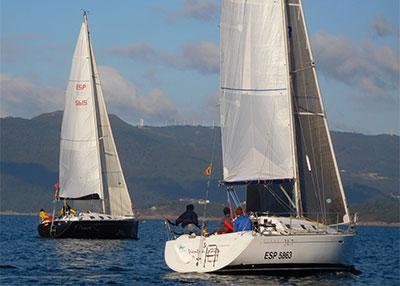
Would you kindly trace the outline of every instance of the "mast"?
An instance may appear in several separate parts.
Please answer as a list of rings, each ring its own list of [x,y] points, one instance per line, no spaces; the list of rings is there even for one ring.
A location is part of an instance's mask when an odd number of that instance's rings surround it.
[[[102,137],[99,133],[99,114],[97,88],[95,75],[94,68],[92,50],[89,28],[88,24],[87,11],[84,10],[83,16],[84,18],[84,22],[86,26],[87,33],[88,47],[88,51],[90,63],[90,70],[91,82],[94,98],[93,107],[95,111],[94,114],[95,128],[97,152],[97,157],[99,165],[99,174],[100,186],[101,200],[102,212],[105,213],[105,204],[104,189],[104,185],[102,173],[102,165],[100,153],[101,144],[100,143],[100,138]]]
[[[284,34],[287,64],[287,75],[289,84],[288,86],[289,106],[291,123],[292,147],[292,153],[294,165],[294,175],[293,190],[295,201],[296,217],[300,217],[302,215],[301,208],[301,196],[299,182],[299,175],[297,155],[296,144],[296,134],[294,122],[293,106],[292,81],[290,72],[291,68],[290,61],[290,57],[289,53],[290,53],[288,37],[289,31],[288,21],[287,19],[288,15],[286,10],[286,0],[282,0],[283,18],[284,23],[283,26],[286,31]]]

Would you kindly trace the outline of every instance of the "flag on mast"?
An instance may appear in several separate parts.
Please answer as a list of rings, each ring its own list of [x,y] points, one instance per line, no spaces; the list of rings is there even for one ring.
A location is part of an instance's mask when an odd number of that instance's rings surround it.
[[[212,164],[210,163],[206,169],[205,168],[203,172],[206,176],[210,176],[212,172]]]

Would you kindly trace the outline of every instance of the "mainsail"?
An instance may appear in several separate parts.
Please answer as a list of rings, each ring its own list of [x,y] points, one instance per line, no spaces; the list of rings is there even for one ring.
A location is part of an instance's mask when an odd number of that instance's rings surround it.
[[[86,14],[84,18],[73,60],[71,74],[66,96],[66,101],[62,129],[60,159],[60,182],[61,188],[60,197],[72,199],[95,198],[103,199],[103,212],[113,215],[132,215],[132,204],[122,170],[110,125],[93,50],[90,40]],[[90,145],[87,141],[89,136],[84,133],[86,137],[77,137],[80,131],[90,133]],[[72,155],[70,149],[72,143],[75,148]],[[92,148],[84,148],[84,144],[88,145]],[[79,115],[84,119],[79,121]]]
[[[294,179],[294,166],[292,126],[290,110],[288,67],[286,52],[283,4],[279,1],[252,0],[248,1],[224,0],[222,4],[221,25],[221,86],[220,101],[224,182],[233,182],[284,179]]]
[[[300,0],[223,0],[221,20],[221,92],[220,99],[224,181],[229,183],[244,182],[250,183],[247,189],[247,201],[257,208],[265,210],[292,211],[296,208],[296,213],[328,224],[349,222],[347,205],[335,158],[326,118],[320,94]]]
[[[70,75],[65,97],[65,104],[61,132],[60,157],[59,165],[60,177],[60,197],[69,199],[88,198],[94,198],[103,199],[101,168],[99,154],[95,101],[92,80],[91,61],[89,51],[88,29],[85,20],[82,24],[79,36],[73,57]]]

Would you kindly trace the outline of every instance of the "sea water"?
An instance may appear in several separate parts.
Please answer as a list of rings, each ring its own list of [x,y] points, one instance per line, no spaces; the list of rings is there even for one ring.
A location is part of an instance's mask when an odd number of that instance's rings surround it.
[[[139,226],[139,240],[90,240],[68,239],[43,239],[38,236],[37,231],[38,218],[30,216],[0,216],[0,285],[148,285],[152,284],[173,285],[310,285],[400,285],[400,251],[399,228],[383,227],[357,227],[358,234],[355,239],[355,268],[362,272],[357,275],[349,273],[329,273],[300,277],[288,276],[239,276],[208,274],[181,274],[173,272],[167,267],[164,261],[164,246],[166,238],[164,222],[157,220],[142,221]]]

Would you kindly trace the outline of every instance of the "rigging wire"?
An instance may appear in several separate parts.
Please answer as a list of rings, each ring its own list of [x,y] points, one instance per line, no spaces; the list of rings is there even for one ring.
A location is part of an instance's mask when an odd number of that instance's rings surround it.
[[[198,251],[198,255],[196,264],[197,266],[200,260],[201,260],[202,248],[205,247],[205,243],[203,243],[206,233],[206,224],[205,226],[206,220],[207,209],[209,190],[213,172],[213,164],[214,160],[215,150],[216,132],[217,128],[214,127],[214,131],[212,143],[212,147],[210,163],[208,167],[212,166],[211,167],[210,173],[208,176],[207,185],[205,195],[205,199],[203,211],[203,220],[201,228],[201,234],[199,242]]]
[[[216,133],[217,128],[214,127],[213,137],[212,142],[211,157],[210,162],[208,167],[211,167],[211,170],[209,176],[208,174],[207,187],[206,185],[205,199],[203,211],[203,219],[201,232],[205,227],[205,225],[207,210],[208,199],[210,186],[212,178],[213,172],[213,166],[215,153]]]
[[[289,210],[291,210],[291,207],[287,204],[277,195],[272,191],[274,190],[271,190],[269,185],[265,185],[265,187],[272,195],[281,206],[287,208]]]

